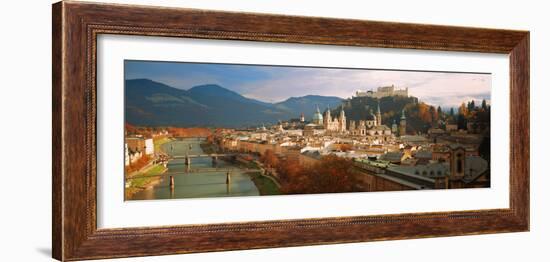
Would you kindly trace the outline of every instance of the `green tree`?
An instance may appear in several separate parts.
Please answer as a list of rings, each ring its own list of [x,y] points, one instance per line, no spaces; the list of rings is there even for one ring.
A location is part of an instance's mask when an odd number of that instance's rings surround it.
[[[487,106],[485,98],[484,100],[483,98],[481,108],[485,111],[487,111]]]
[[[470,103],[469,101],[467,107],[469,112],[474,111],[475,109],[475,102],[473,99]]]

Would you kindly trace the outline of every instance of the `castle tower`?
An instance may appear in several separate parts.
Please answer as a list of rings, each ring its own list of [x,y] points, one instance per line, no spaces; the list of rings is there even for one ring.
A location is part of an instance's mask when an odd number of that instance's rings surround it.
[[[406,135],[406,124],[405,109],[403,109],[402,112],[402,114],[400,122],[399,135],[401,136]]]
[[[377,116],[377,125],[380,126],[382,125],[382,120],[380,106],[380,102],[378,101],[377,113],[376,118]]]
[[[338,119],[339,123],[338,131],[341,132],[345,132],[346,130],[346,118],[343,105],[342,105],[339,117]]]

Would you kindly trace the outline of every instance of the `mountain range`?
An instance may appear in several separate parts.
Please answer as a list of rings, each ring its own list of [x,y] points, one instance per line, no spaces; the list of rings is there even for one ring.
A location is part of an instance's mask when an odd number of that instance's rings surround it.
[[[140,126],[166,126],[189,127],[195,126],[216,127],[241,127],[275,123],[280,120],[286,120],[299,117],[302,112],[308,120],[315,111],[317,105],[322,109],[327,106],[334,108],[340,106],[342,102],[342,98],[330,96],[321,96],[311,95],[300,97],[292,97],[284,101],[276,103],[269,103],[245,97],[222,86],[211,84],[195,86],[187,90],[180,89],[147,79],[134,79],[125,81],[125,121],[130,124]]]

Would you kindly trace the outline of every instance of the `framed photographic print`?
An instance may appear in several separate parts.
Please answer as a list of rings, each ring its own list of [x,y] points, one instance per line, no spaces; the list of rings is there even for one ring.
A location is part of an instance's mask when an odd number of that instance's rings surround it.
[[[529,230],[529,32],[507,30],[257,14],[63,1],[53,4],[53,257],[59,260],[76,260],[399,239],[525,231]]]

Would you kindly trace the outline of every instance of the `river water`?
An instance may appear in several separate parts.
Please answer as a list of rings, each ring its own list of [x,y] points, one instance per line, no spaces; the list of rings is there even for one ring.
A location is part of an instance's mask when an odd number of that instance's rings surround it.
[[[193,157],[190,165],[185,165],[185,159],[174,159],[169,161],[167,165],[168,169],[158,184],[133,195],[129,200],[150,200],[157,199],[190,198],[221,197],[232,196],[258,196],[259,192],[252,180],[244,171],[228,162],[218,159],[216,163],[213,162],[211,157]],[[205,154],[200,146],[201,140],[193,138],[172,141],[162,145],[162,150],[166,153],[173,156],[179,156]],[[175,185],[172,191],[169,184],[170,182],[170,175],[174,177]],[[227,171],[230,171],[230,183],[226,184]]]

